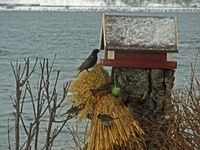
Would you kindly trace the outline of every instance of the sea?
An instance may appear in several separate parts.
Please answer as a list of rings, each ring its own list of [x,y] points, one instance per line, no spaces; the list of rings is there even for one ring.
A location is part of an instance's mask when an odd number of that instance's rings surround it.
[[[111,12],[101,11],[96,12],[94,11],[80,11],[76,12],[72,11],[4,11],[0,11],[0,95],[0,149],[3,150],[9,149],[9,141],[12,150],[15,148],[15,142],[14,133],[15,135],[14,111],[12,99],[15,99],[15,79],[11,64],[15,67],[17,61],[22,67],[24,64],[24,59],[28,58],[33,65],[36,59],[42,60],[48,58],[50,65],[52,62],[56,54],[52,75],[53,80],[56,76],[56,72],[60,70],[59,82],[58,84],[57,91],[61,93],[63,84],[71,82],[77,78],[75,74],[77,68],[80,64],[89,54],[93,49],[99,47],[102,18],[102,13],[111,13]],[[194,64],[200,44],[200,12],[122,12],[112,12],[113,14],[123,14],[139,16],[176,16],[178,25],[178,43],[179,49],[178,53],[174,54],[174,58],[177,62],[177,69],[175,69],[175,77],[174,88],[179,89],[185,89],[188,85],[188,79],[190,79],[191,73],[191,65]],[[68,128],[66,126],[58,137],[57,137],[52,149],[56,150],[67,149],[65,150],[75,149],[73,138]],[[45,139],[45,130],[47,123],[47,119],[43,119],[44,122],[40,136],[40,147],[37,149],[42,149]],[[25,109],[25,121],[28,125],[32,119],[31,107],[27,105],[28,109]],[[199,79],[200,71],[200,64],[198,60],[195,71],[196,75]],[[76,124],[76,120],[71,120],[68,124],[78,130]],[[21,126],[20,130],[22,141],[27,137]],[[79,128],[81,138],[83,138],[84,128],[81,124]],[[33,82],[37,83],[37,77],[33,78]],[[103,52],[98,56],[103,59]],[[110,67],[105,68],[110,72]],[[39,77],[39,73],[37,69],[36,73]],[[67,106],[63,109],[67,109],[71,106]],[[30,105],[30,101],[26,103]]]

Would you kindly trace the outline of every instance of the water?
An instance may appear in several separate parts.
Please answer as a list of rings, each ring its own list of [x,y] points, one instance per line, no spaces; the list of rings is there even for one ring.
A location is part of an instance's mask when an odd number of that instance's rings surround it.
[[[49,58],[51,62],[56,52],[57,54],[55,65],[56,66],[55,71],[59,69],[61,72],[59,81],[60,85],[75,79],[77,77],[74,75],[75,69],[80,65],[79,61],[85,59],[92,49],[98,48],[100,33],[102,12],[42,12],[12,11],[2,12],[0,14],[0,70],[1,74],[0,79],[0,137],[0,149],[7,149],[8,144],[7,141],[7,121],[10,117],[11,138],[13,141],[14,135],[14,120],[12,104],[10,96],[14,97],[15,83],[10,63],[14,62],[18,59],[21,64],[24,58],[29,57],[33,63],[36,58]],[[184,88],[187,84],[185,77],[190,75],[190,63],[194,61],[195,56],[198,47],[200,47],[200,13],[171,13],[134,13],[136,12],[128,14],[141,15],[177,16],[178,21],[179,45],[179,53],[174,55],[178,63],[178,67],[176,70],[176,75],[175,87],[180,88]],[[58,141],[54,144],[57,146],[53,149],[70,149],[66,143],[72,138],[67,130],[64,130]],[[200,70],[198,65],[197,74],[199,75]],[[104,57],[101,53],[99,57]]]

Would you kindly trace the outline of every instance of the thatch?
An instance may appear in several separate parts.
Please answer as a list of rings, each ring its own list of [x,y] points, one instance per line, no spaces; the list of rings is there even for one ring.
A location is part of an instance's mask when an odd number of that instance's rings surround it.
[[[99,65],[95,65],[91,71],[84,71],[80,74],[76,80],[72,82],[70,87],[69,92],[73,94],[73,97],[65,102],[67,103],[71,103],[76,106],[84,104],[84,109],[81,110],[83,111],[80,111],[78,119],[79,121],[80,122],[85,119],[86,119],[88,113],[90,113],[94,111],[96,100],[97,102],[97,96],[94,96],[91,92],[90,90],[93,89],[97,88],[101,86],[106,83],[111,81],[111,78],[110,78],[108,73],[101,67]]]
[[[72,99],[68,100],[67,103],[71,103],[74,105],[78,105],[83,104],[84,108],[78,113],[77,119],[81,122],[86,119],[88,113],[92,113],[93,117],[91,121],[91,125],[88,134],[89,143],[88,148],[90,150],[96,150],[129,149],[138,149],[136,150],[142,149],[141,144],[143,140],[142,134],[144,134],[142,130],[139,126],[137,121],[129,114],[128,108],[119,101],[118,98],[108,93],[99,92],[98,94],[94,95],[91,93],[91,89],[97,88],[111,81],[111,79],[107,71],[98,65],[95,65],[89,72],[83,71],[74,82],[73,81],[69,90],[73,95]],[[97,117],[99,113],[108,114],[115,118],[119,118],[113,121],[111,125],[106,126],[101,123]],[[119,98],[121,99],[123,95]]]
[[[132,149],[143,149],[140,147],[140,143],[142,140],[142,136],[143,132],[140,127],[139,127],[137,122],[129,113],[127,107],[124,106],[119,104],[118,100],[110,94],[109,94],[105,96],[104,96],[101,101],[97,105],[94,110],[94,119],[92,119],[91,126],[89,133],[90,137],[89,149],[92,150],[108,150],[122,148],[131,150]],[[106,126],[101,123],[97,118],[96,120],[98,113],[108,114],[113,117],[116,118],[110,126]]]

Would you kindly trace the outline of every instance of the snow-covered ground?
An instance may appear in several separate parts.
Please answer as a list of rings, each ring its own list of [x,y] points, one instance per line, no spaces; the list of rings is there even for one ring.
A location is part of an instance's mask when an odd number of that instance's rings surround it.
[[[181,5],[173,4],[168,3],[168,5],[166,5],[155,3],[146,2],[144,7],[134,7],[128,6],[123,3],[119,0],[118,0],[113,4],[108,4],[108,1],[106,4],[104,0],[0,0],[0,10],[19,10],[40,11],[106,11],[104,10],[111,11],[148,11],[159,12],[180,11],[200,12],[200,7],[189,7],[191,8],[182,7]]]
[[[116,7],[98,6],[97,7],[91,6],[93,7],[89,6],[53,6],[55,7],[49,6],[5,6],[1,7],[0,5],[0,10],[3,11],[117,11],[122,12],[120,11],[127,12],[200,12],[200,8],[185,8],[175,7],[171,8],[167,7]]]
[[[49,6],[107,6],[107,4],[102,0],[0,0],[0,4],[19,4],[32,5]],[[115,5],[116,6],[125,6],[125,4],[123,4],[120,0],[116,0]]]

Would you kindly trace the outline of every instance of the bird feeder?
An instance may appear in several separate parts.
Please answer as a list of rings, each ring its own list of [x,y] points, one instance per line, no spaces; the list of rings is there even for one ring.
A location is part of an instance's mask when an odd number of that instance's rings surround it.
[[[176,17],[169,17],[135,16],[111,15],[103,14],[102,21],[101,35],[100,42],[100,49],[104,50],[104,59],[100,59],[100,65],[105,66],[120,67],[141,68],[164,69],[173,69],[177,68],[177,62],[173,58],[173,53],[178,52],[178,47],[177,22]]]

